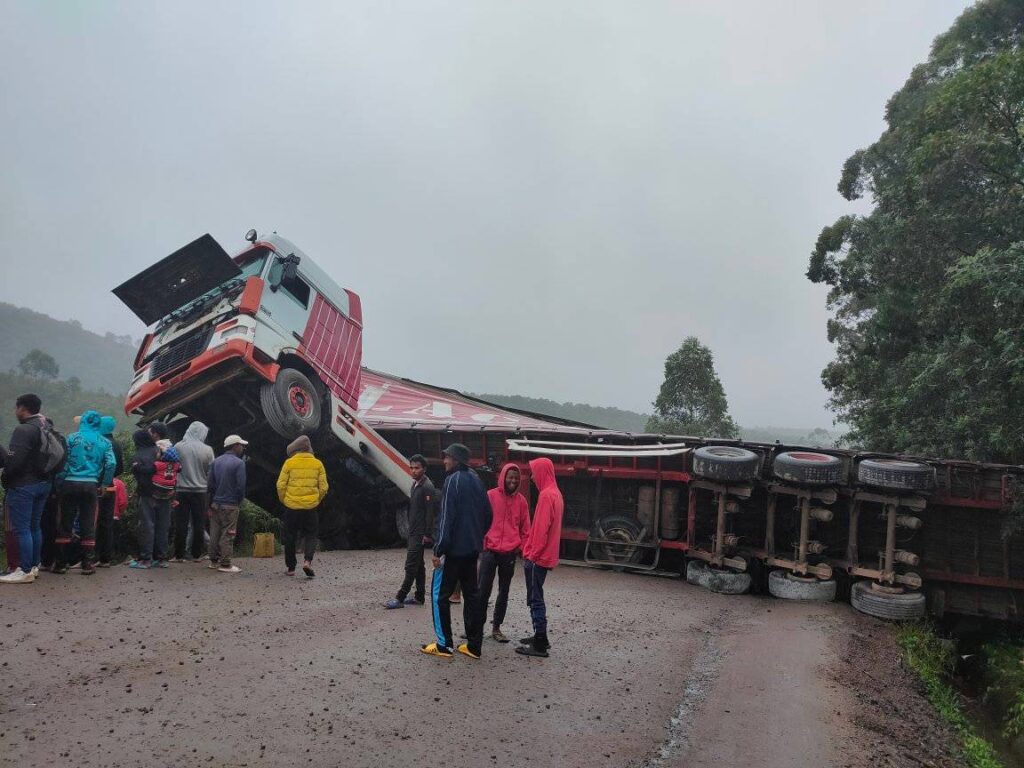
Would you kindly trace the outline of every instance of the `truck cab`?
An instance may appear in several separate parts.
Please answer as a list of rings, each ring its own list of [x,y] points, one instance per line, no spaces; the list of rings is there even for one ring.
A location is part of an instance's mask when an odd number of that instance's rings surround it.
[[[114,289],[115,293],[149,328],[137,354],[124,410],[147,421],[203,420],[215,438],[236,431],[253,443],[250,453],[270,471],[283,459],[283,446],[300,434],[309,434],[321,450],[348,449],[342,453],[369,466],[406,494],[411,484],[406,459],[357,416],[362,360],[362,311],[358,295],[340,286],[292,243],[276,234],[261,237],[250,229],[247,246],[232,257],[207,233]]]

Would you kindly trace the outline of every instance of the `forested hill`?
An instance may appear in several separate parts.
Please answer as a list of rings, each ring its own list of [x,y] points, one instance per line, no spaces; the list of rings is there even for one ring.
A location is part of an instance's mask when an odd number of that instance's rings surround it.
[[[572,402],[561,403],[543,398],[536,398],[517,395],[475,394],[475,397],[512,408],[586,423],[607,428],[631,432],[644,432],[649,415],[612,407],[604,407]]]
[[[59,378],[64,379],[77,378],[85,390],[101,390],[118,394],[125,391],[130,380],[136,345],[130,337],[108,334],[104,336],[85,330],[77,321],[61,321],[35,311],[0,302],[0,371],[15,371],[20,360],[33,349],[41,350],[54,358],[59,366]]]

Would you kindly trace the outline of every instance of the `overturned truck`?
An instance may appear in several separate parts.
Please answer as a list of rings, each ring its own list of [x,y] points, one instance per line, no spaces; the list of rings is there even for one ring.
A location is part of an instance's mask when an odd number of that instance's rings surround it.
[[[113,290],[151,328],[139,348],[125,410],[144,421],[165,420],[178,432],[193,418],[207,422],[214,441],[236,431],[250,441],[250,498],[271,510],[276,508],[274,481],[288,440],[309,433],[333,480],[324,505],[321,536],[327,546],[356,547],[395,542],[402,536],[409,478],[405,456],[425,454],[438,481],[443,447],[454,440],[468,445],[480,475],[492,486],[502,463],[514,462],[526,473],[528,459],[544,454],[553,460],[566,501],[562,558],[582,565],[676,575],[721,593],[765,592],[784,599],[847,599],[860,611],[891,620],[946,613],[1024,621],[1024,534],[1012,515],[1023,467],[658,435],[635,435],[502,407],[453,391],[362,368],[362,313],[358,295],[340,287],[288,240],[248,232],[248,245],[232,258],[207,234]]]

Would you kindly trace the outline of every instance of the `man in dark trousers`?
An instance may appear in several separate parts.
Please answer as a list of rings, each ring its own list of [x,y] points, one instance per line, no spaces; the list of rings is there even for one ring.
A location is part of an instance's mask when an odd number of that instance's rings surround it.
[[[484,486],[477,474],[469,468],[469,449],[461,444],[453,444],[444,450],[443,462],[447,472],[435,528],[431,604],[436,641],[420,648],[423,653],[449,659],[455,650],[452,635],[449,599],[456,585],[461,585],[464,604],[463,613],[467,642],[458,647],[458,652],[475,659],[480,659],[483,626],[477,579],[477,559],[482,547],[484,533],[490,526],[491,511]]]
[[[520,641],[524,644],[516,649],[517,653],[528,656],[547,657],[550,646],[547,634],[547,616],[543,588],[547,574],[558,565],[559,549],[564,506],[563,498],[556,481],[553,463],[549,458],[543,457],[529,461],[531,477],[539,491],[532,524],[523,550],[524,566],[528,603],[535,634]]]
[[[210,563],[207,568],[215,569],[222,573],[238,573],[241,569],[231,563],[231,558],[240,506],[244,499],[246,488],[246,467],[242,456],[248,443],[237,435],[229,435],[224,442],[225,452],[214,460],[208,477],[208,490],[211,502],[210,511]]]
[[[509,643],[509,638],[500,630],[506,614],[510,584],[514,574],[516,559],[528,539],[530,524],[528,504],[524,495],[519,492],[520,482],[520,471],[516,465],[509,463],[502,468],[498,477],[498,486],[487,492],[492,512],[492,522],[484,540],[484,545],[479,564],[479,583],[481,608],[485,626],[487,610],[496,571],[498,578],[498,591],[493,614],[491,638],[501,643]]]
[[[413,481],[408,508],[408,534],[404,581],[395,596],[384,605],[387,609],[401,608],[405,605],[425,604],[425,581],[424,552],[426,546],[433,543],[432,536],[434,525],[436,498],[436,490],[426,473],[427,460],[419,453],[410,458],[410,471]],[[407,595],[415,582],[415,596]]]
[[[99,510],[96,528],[96,553],[98,560],[95,567],[110,568],[113,555],[114,535],[114,518],[116,503],[116,492],[111,481],[109,486],[104,486],[99,501]],[[117,424],[115,418],[110,416],[102,416],[100,431],[102,435],[111,445],[115,460],[114,477],[120,476],[124,471],[122,450],[114,434]]]

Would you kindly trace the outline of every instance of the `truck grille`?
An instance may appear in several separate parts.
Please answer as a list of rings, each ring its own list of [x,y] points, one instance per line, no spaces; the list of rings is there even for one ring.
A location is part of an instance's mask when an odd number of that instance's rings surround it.
[[[158,354],[153,361],[151,369],[150,379],[154,379],[183,365],[204,351],[208,345],[212,330],[212,326],[207,326],[179,339]]]

